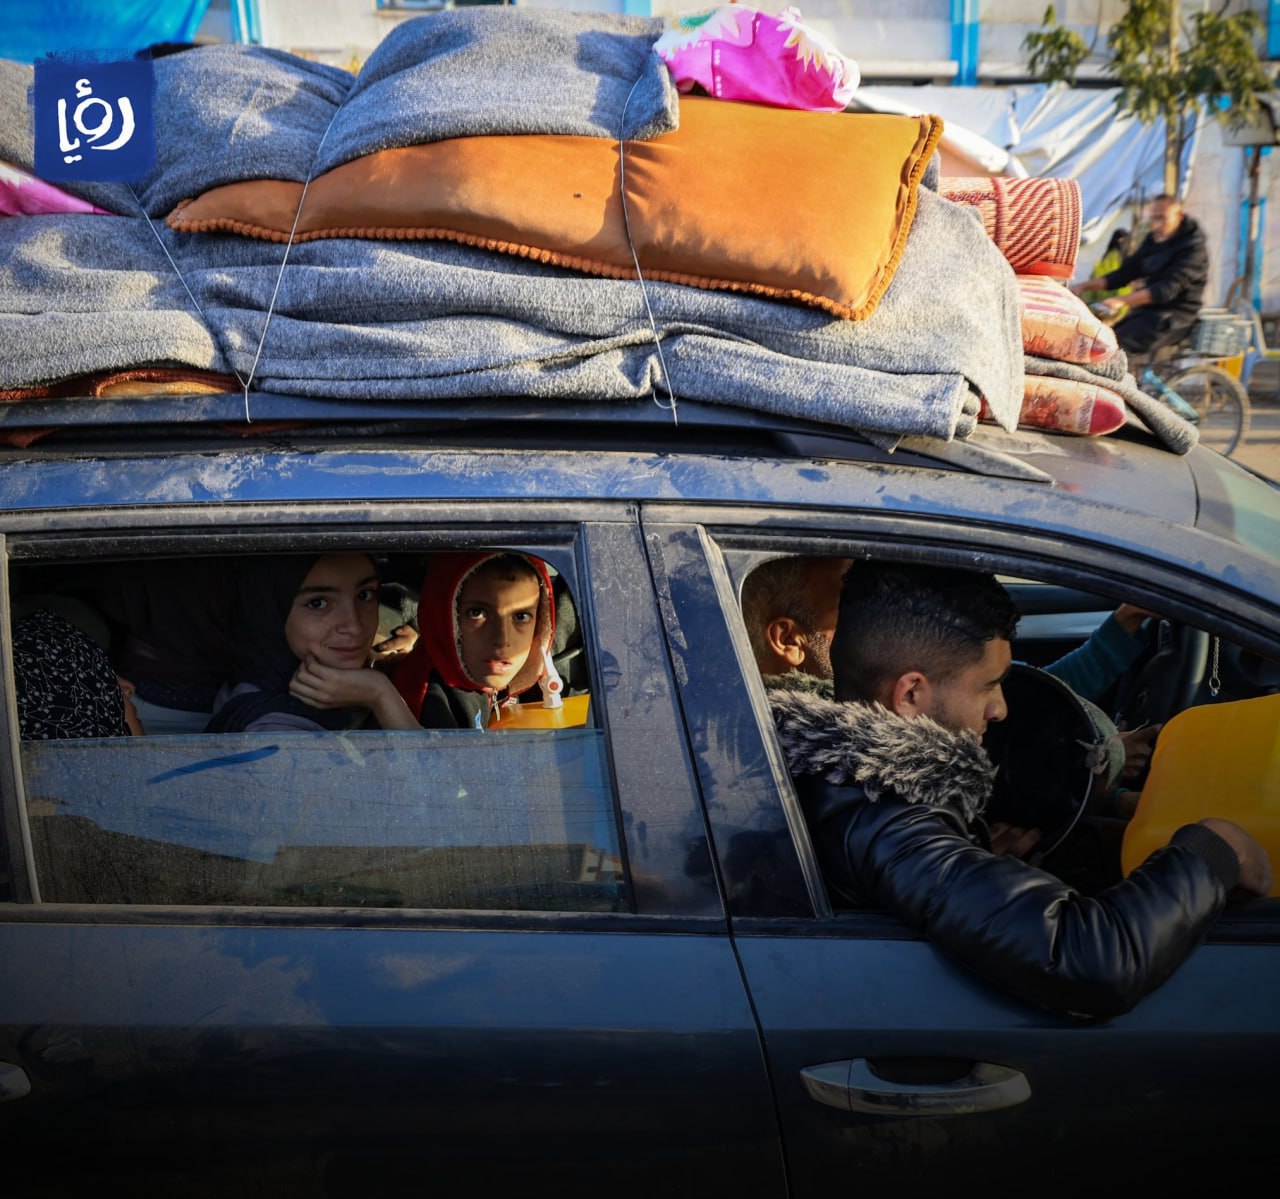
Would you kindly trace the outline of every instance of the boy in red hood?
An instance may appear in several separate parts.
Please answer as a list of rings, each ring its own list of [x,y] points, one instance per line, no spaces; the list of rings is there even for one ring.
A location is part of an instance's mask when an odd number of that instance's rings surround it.
[[[540,560],[516,553],[480,551],[432,554],[423,582],[418,610],[419,640],[393,674],[394,685],[423,728],[485,728],[493,719],[500,719],[502,706],[545,677],[555,622],[553,594],[548,569]]]

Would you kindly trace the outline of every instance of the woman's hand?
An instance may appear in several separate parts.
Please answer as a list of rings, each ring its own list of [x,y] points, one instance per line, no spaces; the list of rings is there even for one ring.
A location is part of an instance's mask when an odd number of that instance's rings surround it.
[[[288,689],[297,698],[310,706],[326,710],[347,707],[364,707],[371,711],[382,729],[412,730],[422,727],[388,677],[371,668],[345,669],[322,665],[311,654],[295,670]]]

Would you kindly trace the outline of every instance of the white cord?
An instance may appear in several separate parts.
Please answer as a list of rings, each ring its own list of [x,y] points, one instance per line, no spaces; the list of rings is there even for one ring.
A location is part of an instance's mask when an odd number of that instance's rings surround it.
[[[217,344],[218,338],[208,318],[195,297],[176,262],[173,258],[145,208],[131,185],[127,185],[139,209],[187,294],[213,340]],[[235,368],[225,347],[220,347],[236,378],[247,391],[248,384]]]
[[[673,424],[678,425],[678,405],[649,298],[630,229],[626,198],[625,151],[626,112],[632,96],[643,75],[634,83],[624,103],[619,140],[619,158],[620,162],[619,181],[624,227],[636,274],[639,283],[661,368],[662,378],[671,402],[664,404],[655,391],[654,402],[660,409],[672,412]]]
[[[249,404],[249,392],[262,352],[284,273],[309,186],[314,173],[315,165],[333,122],[337,115],[336,109],[318,145],[305,181],[267,311],[261,336],[247,380],[232,364],[231,369],[243,388],[246,423],[252,423]],[[161,248],[215,342],[218,340],[209,320],[193,294],[176,262],[173,258],[150,217],[130,185],[130,191]],[[224,355],[230,365],[231,358],[224,348]]]
[[[634,83],[624,102],[619,140],[619,182],[625,233],[661,367],[661,374],[670,402],[665,404],[655,392],[654,402],[660,409],[671,412],[674,424],[678,426],[678,401],[673,387],[647,289],[632,237],[626,201],[625,152],[625,119],[630,100],[642,77]],[[243,387],[246,423],[252,423],[249,404],[249,391],[258,366],[305,200],[318,158],[336,115],[336,110],[318,145],[302,191],[267,311],[262,332],[247,380],[232,366],[232,371]],[[130,190],[157,241],[211,335],[217,341],[216,333],[146,211],[131,186]],[[231,363],[230,355],[226,353],[227,362]]]
[[[334,113],[318,145],[306,178],[300,198],[266,315],[261,337],[251,368],[248,381],[244,382],[245,408],[246,422],[250,421],[249,410],[249,387],[252,382],[264,345],[278,294],[305,200],[318,158],[339,110],[335,109]]]

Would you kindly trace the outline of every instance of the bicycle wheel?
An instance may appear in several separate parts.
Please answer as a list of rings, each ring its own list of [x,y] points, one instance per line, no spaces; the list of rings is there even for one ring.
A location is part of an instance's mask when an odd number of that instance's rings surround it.
[[[1200,442],[1228,457],[1247,438],[1251,414],[1247,392],[1240,382],[1221,368],[1205,363],[1191,366],[1175,374],[1167,381],[1167,385],[1196,410],[1199,416]]]

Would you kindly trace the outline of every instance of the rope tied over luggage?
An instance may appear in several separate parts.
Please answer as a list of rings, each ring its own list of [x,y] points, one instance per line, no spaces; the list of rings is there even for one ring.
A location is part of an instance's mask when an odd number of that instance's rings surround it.
[[[672,412],[673,424],[678,425],[678,403],[671,380],[647,289],[634,244],[628,214],[626,198],[626,146],[625,142],[626,112],[632,97],[643,76],[637,78],[624,102],[619,133],[619,187],[624,227],[636,274],[640,287],[654,343],[661,368],[662,382],[669,397],[669,403],[664,403],[655,390],[654,402],[661,410]]]

